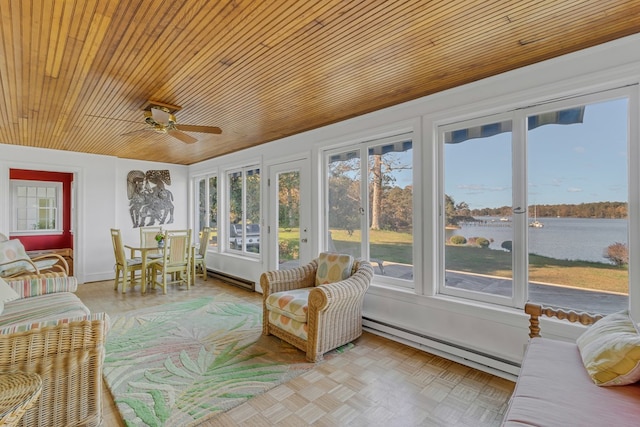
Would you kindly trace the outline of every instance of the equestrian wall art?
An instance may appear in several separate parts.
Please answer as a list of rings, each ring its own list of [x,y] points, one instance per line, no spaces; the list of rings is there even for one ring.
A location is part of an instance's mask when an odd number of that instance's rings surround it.
[[[154,225],[169,224],[173,223],[174,215],[173,195],[169,190],[165,188],[165,185],[171,185],[170,170],[149,170],[145,172],[138,170],[131,170],[127,176],[127,195],[129,199],[129,209],[132,222],[134,228]]]

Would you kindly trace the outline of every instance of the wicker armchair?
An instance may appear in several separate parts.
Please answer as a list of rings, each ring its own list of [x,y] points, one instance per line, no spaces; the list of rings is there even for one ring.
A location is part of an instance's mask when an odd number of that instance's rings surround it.
[[[7,372],[17,371],[38,374],[42,379],[43,386],[40,396],[32,407],[26,411],[17,426],[99,426],[102,421],[102,369],[105,352],[104,345],[109,325],[109,319],[106,313],[87,314],[88,310],[73,293],[78,285],[75,279],[59,273],[44,276],[32,276],[7,283],[19,294],[20,299],[4,303],[4,312],[0,318],[0,371]],[[29,322],[32,314],[36,320],[45,315],[48,306],[58,313],[49,320],[37,320],[33,324]],[[31,313],[12,310],[11,305],[36,306]],[[62,311],[63,306],[68,308],[68,318]],[[7,324],[7,316],[13,320]]]
[[[305,352],[307,361],[314,362],[321,360],[324,354],[359,337],[362,333],[362,305],[364,296],[373,277],[373,269],[370,263],[364,260],[355,260],[349,278],[334,283],[315,286],[315,282],[318,262],[317,258],[307,265],[292,269],[266,272],[261,275],[260,284],[263,291],[263,334],[276,336]],[[307,335],[306,339],[279,326],[270,317],[271,313],[267,305],[267,300],[273,293],[297,290],[309,288],[306,313],[306,324],[302,325]]]

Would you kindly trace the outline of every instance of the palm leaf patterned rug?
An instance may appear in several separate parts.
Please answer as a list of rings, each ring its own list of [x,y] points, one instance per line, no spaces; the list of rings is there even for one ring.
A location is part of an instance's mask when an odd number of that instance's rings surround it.
[[[122,418],[128,426],[189,426],[196,425],[312,368],[313,364],[305,362],[304,353],[291,347],[272,336],[261,336],[262,307],[237,301],[206,297],[184,302],[172,303],[137,311],[113,318],[106,345],[104,376]]]

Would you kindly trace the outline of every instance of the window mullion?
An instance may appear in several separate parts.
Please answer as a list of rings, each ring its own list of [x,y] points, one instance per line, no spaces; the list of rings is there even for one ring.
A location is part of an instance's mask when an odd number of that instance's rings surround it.
[[[360,226],[361,230],[361,257],[365,259],[370,259],[369,246],[369,232],[368,234],[370,220],[369,215],[370,210],[369,201],[369,169],[368,146],[362,143],[360,155],[361,159],[360,163],[361,171],[360,170],[361,178],[360,184],[361,190],[360,198],[361,197]]]
[[[527,197],[527,175],[526,115],[524,111],[516,111],[513,119],[512,148],[513,170],[512,194],[513,202],[513,220],[512,224],[514,228],[513,238],[514,238],[512,255],[513,269],[513,302],[516,307],[523,307],[527,299],[528,289],[528,252],[527,209],[528,204]]]

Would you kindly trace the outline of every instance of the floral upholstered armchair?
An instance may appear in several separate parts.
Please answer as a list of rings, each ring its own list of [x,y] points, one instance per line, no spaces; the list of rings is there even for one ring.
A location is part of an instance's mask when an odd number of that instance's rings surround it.
[[[373,268],[369,262],[346,255],[333,253],[321,253],[318,258],[307,265],[292,269],[266,272],[261,275],[260,282],[263,292],[263,334],[276,336],[305,352],[307,361],[314,362],[321,360],[324,354],[359,337],[362,333],[362,309],[363,299],[373,277]]]

